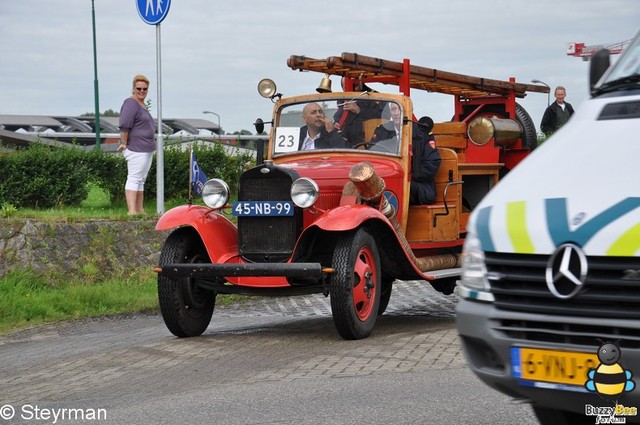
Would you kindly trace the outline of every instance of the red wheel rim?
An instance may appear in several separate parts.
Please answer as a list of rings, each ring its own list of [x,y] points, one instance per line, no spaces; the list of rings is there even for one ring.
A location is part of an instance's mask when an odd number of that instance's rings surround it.
[[[374,256],[368,247],[362,247],[358,253],[354,266],[354,271],[353,290],[352,292],[355,311],[360,320],[364,321],[372,314],[378,288],[375,284],[378,281],[376,273],[376,265],[374,261]]]

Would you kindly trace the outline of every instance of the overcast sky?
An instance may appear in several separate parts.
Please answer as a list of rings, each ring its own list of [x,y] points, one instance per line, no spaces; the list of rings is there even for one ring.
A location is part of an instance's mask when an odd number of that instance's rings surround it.
[[[563,84],[567,89],[567,101],[578,107],[588,96],[588,63],[566,55],[566,43],[611,44],[632,38],[640,28],[640,1],[636,0],[351,0],[312,2],[289,0],[172,0],[168,15],[161,25],[162,118],[205,118],[217,122],[216,116],[201,114],[205,109],[218,113],[226,133],[242,129],[254,131],[252,124],[256,118],[270,119],[272,102],[257,95],[257,82],[266,76],[278,83],[278,91],[287,96],[314,91],[323,75],[293,71],[285,65],[290,54],[321,58],[351,52],[397,61],[408,57],[412,64],[481,77],[505,80],[512,76],[524,84],[538,78],[552,87]],[[94,111],[94,73],[91,0],[0,0],[0,114],[75,115]],[[135,0],[95,0],[100,111],[119,110],[124,99],[131,95],[131,80],[136,73],[146,74],[152,82],[148,97],[152,103],[152,115],[157,116],[156,27],[143,23],[137,12]],[[412,91],[417,115],[430,115],[437,121],[448,121],[453,114],[453,98],[443,95],[420,95]],[[532,93],[518,101],[530,114],[538,128],[547,100],[546,94]],[[397,87],[385,86],[378,89],[397,93]],[[333,77],[333,89],[340,88],[338,77]]]

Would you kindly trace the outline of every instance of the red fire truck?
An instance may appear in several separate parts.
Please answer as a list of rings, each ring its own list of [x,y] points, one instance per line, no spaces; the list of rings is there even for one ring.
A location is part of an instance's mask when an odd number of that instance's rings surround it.
[[[171,231],[162,249],[158,271],[159,303],[164,320],[170,332],[181,337],[201,335],[210,323],[217,294],[280,296],[320,293],[330,297],[333,318],[339,334],[346,339],[360,339],[371,335],[377,316],[385,312],[396,279],[424,281],[443,293],[451,294],[460,275],[460,258],[468,215],[487,192],[537,145],[536,130],[528,114],[516,101],[530,91],[548,93],[548,87],[469,76],[412,65],[408,59],[398,62],[350,53],[320,59],[291,55],[286,64],[293,70],[316,71],[324,76],[320,86],[309,94],[287,97],[277,92],[274,81],[265,78],[258,85],[259,93],[275,102],[271,121],[255,123],[259,133],[269,123],[270,141],[258,150],[256,166],[242,173],[234,201],[224,180],[210,179],[203,187],[203,202],[208,206],[184,205],[164,213],[157,223],[157,230]],[[429,130],[433,133],[441,159],[435,178],[436,202],[426,205],[409,205],[411,178],[414,166],[412,155],[418,120],[414,113],[410,90],[452,94],[454,101],[453,121],[436,123]],[[316,147],[311,150],[301,150],[303,141],[301,114],[311,105],[326,119],[344,104],[364,101],[380,113],[359,122],[363,143]],[[399,111],[401,121],[394,137],[371,142],[376,129],[392,121],[390,110]],[[330,80],[330,75],[342,77],[344,91],[332,92]],[[364,89],[375,82],[395,88],[392,93]]]

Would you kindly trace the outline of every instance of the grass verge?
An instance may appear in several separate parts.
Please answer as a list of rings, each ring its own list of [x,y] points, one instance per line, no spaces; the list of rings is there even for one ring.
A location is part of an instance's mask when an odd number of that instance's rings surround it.
[[[146,271],[141,271],[125,276],[118,275],[99,281],[77,276],[44,276],[27,270],[13,271],[0,278],[0,335],[29,327],[55,322],[95,317],[146,312],[159,312],[157,293],[157,278],[150,268]],[[80,207],[64,207],[49,209],[29,209],[0,206],[0,220],[11,218],[21,219],[28,218],[44,221],[62,221],[70,222],[92,219],[129,220],[125,200],[112,203],[106,193],[93,184],[89,189],[89,195]],[[217,296],[216,306],[237,302],[245,297],[231,295]],[[156,199],[145,201],[146,218],[156,217]],[[165,203],[165,210],[186,203],[181,200],[170,200]],[[86,264],[91,264],[90,257]]]
[[[45,278],[26,271],[14,272],[0,278],[0,291],[3,295],[0,299],[0,333],[5,333],[22,328],[51,322],[138,312],[154,312],[158,310],[157,292],[155,275],[142,279],[137,278],[108,280],[100,283],[69,282],[54,286]]]

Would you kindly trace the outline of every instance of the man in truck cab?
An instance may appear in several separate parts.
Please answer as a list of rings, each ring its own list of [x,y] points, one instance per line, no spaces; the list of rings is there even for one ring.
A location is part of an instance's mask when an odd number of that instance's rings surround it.
[[[302,119],[305,124],[300,130],[300,143],[298,150],[326,149],[335,148],[345,148],[345,141],[338,131],[334,129],[332,120],[326,117],[323,108],[317,103],[309,103],[304,106],[302,115]]]
[[[371,119],[380,119],[385,104],[386,103],[358,98],[338,103],[338,109],[333,116],[335,128],[340,132],[347,142],[347,146],[352,146],[365,141],[365,134],[363,128],[364,121]],[[359,80],[353,88],[354,91],[358,91],[362,94],[373,91]],[[345,90],[345,77],[341,79],[342,89]]]
[[[421,205],[434,203],[436,194],[434,178],[441,162],[441,158],[435,144],[435,138],[432,133],[433,121],[430,117],[422,117],[418,123],[412,122],[412,170],[410,190],[410,204]],[[371,140],[371,144],[382,143],[386,140],[400,140],[402,128],[402,112],[399,105],[395,103],[390,103],[391,120],[377,127]]]
[[[436,145],[434,136],[432,132],[434,124],[431,118],[426,116],[419,119],[418,124],[413,123],[412,154],[413,152],[412,165],[412,170],[410,190],[410,204],[432,204],[435,200],[436,193],[434,178],[441,162],[441,157]]]

